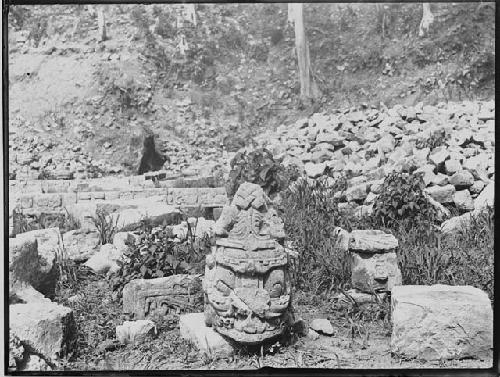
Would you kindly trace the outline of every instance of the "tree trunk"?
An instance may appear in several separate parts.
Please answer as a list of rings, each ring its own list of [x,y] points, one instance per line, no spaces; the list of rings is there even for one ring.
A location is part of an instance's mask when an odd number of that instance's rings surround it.
[[[431,11],[430,7],[430,3],[423,3],[423,12],[422,19],[420,24],[419,33],[419,37],[422,37],[428,32],[431,25],[434,21],[434,17]]]
[[[303,7],[303,3],[296,3],[292,4],[289,4],[289,11],[292,10],[292,17],[295,28],[295,43],[299,69],[300,91],[300,95],[302,99],[311,99],[315,97],[315,91],[317,91],[311,76],[311,69],[309,53],[309,49],[304,26]]]
[[[107,39],[106,28],[105,15],[104,10],[102,6],[99,6],[97,10],[98,28],[98,40],[101,42],[106,40]]]
[[[184,5],[185,7],[186,17],[195,27],[197,26],[197,22],[196,7],[195,9],[196,4],[192,3],[190,4],[186,4]]]

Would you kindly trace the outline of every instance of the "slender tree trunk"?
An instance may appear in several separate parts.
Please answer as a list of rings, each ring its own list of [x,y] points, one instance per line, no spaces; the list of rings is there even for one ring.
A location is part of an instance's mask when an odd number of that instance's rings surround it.
[[[289,4],[289,11],[292,10],[292,17],[295,28],[295,46],[298,60],[300,87],[300,95],[302,99],[311,99],[315,97],[315,86],[311,76],[311,69],[309,53],[309,48],[304,26],[303,7],[303,3],[295,3],[293,4]]]
[[[419,29],[419,37],[422,37],[428,32],[431,25],[434,21],[434,17],[431,11],[430,7],[430,3],[423,3],[423,13],[422,18]]]
[[[98,28],[98,40],[102,42],[106,40],[107,38],[106,25],[104,9],[102,6],[99,6],[97,10]]]
[[[190,4],[185,4],[186,19],[187,18],[196,28],[197,24],[197,19],[196,8],[196,4],[192,3]]]

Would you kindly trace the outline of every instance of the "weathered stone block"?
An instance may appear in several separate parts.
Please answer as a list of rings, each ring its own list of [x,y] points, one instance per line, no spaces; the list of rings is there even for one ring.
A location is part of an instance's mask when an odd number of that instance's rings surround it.
[[[470,187],[474,182],[474,179],[473,174],[466,170],[459,170],[450,177],[450,184],[454,185],[456,189],[462,189]]]
[[[180,337],[191,342],[201,351],[211,355],[230,355],[234,353],[234,349],[230,342],[221,335],[215,332],[213,328],[206,326],[205,322],[204,313],[192,313],[186,314],[180,316],[179,324],[180,328]]]
[[[465,190],[456,191],[453,197],[455,206],[460,210],[465,211],[470,211],[474,209],[474,202],[470,194],[469,190],[465,189]]]
[[[26,237],[22,238],[9,238],[9,280],[12,284],[16,281],[21,281],[29,283],[37,283],[40,268],[38,254],[38,243],[36,237]]]
[[[172,188],[168,190],[167,203],[170,204],[180,206],[178,205],[195,206],[198,202],[198,188]]]
[[[100,235],[97,230],[83,229],[78,229],[67,232],[62,235],[66,257],[76,261],[82,261],[88,259],[97,252],[98,252],[100,243]]]
[[[203,299],[201,279],[198,276],[185,274],[180,274],[162,278],[148,279],[134,279],[123,287],[123,312],[133,314],[135,319],[143,319],[156,314],[165,315],[172,308],[176,308],[194,310],[198,304],[202,303]]]
[[[493,315],[490,301],[486,293],[476,288],[469,286],[452,286],[442,285],[424,286],[411,285],[394,287],[391,294],[393,327],[391,341],[391,349],[393,353],[401,357],[429,360],[473,358],[483,358],[492,356],[493,337]]]
[[[362,183],[357,185],[349,187],[346,191],[346,196],[348,201],[357,201],[361,202],[364,201],[367,196],[368,192],[368,187],[367,183]]]
[[[56,208],[61,206],[62,202],[61,195],[59,194],[42,194],[35,197],[35,201],[37,206],[41,207]]]
[[[390,291],[394,286],[402,284],[402,276],[398,266],[396,252],[388,252],[381,254],[358,253],[352,252],[352,262],[351,266],[352,272],[352,286],[355,288],[365,292]]]
[[[487,207],[493,207],[494,205],[494,193],[495,185],[494,181],[493,181],[486,186],[474,201],[474,209],[477,210],[481,210]]]
[[[398,247],[398,241],[392,234],[386,233],[380,230],[354,230],[350,233],[349,250],[357,252],[372,253],[382,253],[391,251]]]
[[[453,196],[455,192],[456,191],[454,186],[450,184],[449,185],[441,186],[435,186],[429,187],[423,190],[426,192],[435,200],[440,203],[453,203]]]
[[[39,353],[50,359],[55,360],[68,354],[73,348],[76,338],[76,325],[74,319],[72,310],[47,300],[41,306],[39,302],[9,305],[10,321],[9,326],[12,333],[19,338],[22,343],[34,352]]]
[[[123,324],[116,327],[116,336],[119,342],[123,344],[134,343],[141,343],[145,341],[149,338],[154,336],[158,333],[155,324],[150,320],[138,320],[136,321],[125,321]]]

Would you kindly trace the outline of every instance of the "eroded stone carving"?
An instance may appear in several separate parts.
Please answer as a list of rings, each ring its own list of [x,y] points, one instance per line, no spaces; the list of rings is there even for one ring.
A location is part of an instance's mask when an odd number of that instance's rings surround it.
[[[291,300],[292,293],[289,272],[289,261],[290,255],[283,246],[285,236],[283,222],[269,205],[269,200],[260,186],[245,182],[240,186],[233,199],[231,204],[224,207],[220,217],[215,225],[216,242],[211,254],[207,256],[203,286],[205,294],[205,321],[208,326],[212,326],[218,332],[240,343],[257,344],[282,334],[292,319]]]
[[[175,311],[188,309],[194,310],[197,304],[202,302],[201,280],[198,276],[185,274],[180,274],[162,278],[150,279],[137,279],[133,280],[124,286],[123,293],[123,312],[134,314],[135,319],[144,319],[152,317],[156,315],[165,315],[173,309]]]

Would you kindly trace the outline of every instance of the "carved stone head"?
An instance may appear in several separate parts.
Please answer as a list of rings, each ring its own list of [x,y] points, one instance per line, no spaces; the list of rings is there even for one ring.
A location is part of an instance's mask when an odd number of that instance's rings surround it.
[[[291,312],[291,285],[289,277],[289,255],[281,244],[284,238],[283,223],[274,210],[269,207],[269,200],[260,186],[249,183],[243,183],[236,193],[231,205],[224,207],[221,215],[215,226],[216,242],[206,260],[205,276],[203,286],[205,294],[205,317],[207,325],[213,326],[216,331],[240,343],[257,344],[281,334],[289,323]]]

